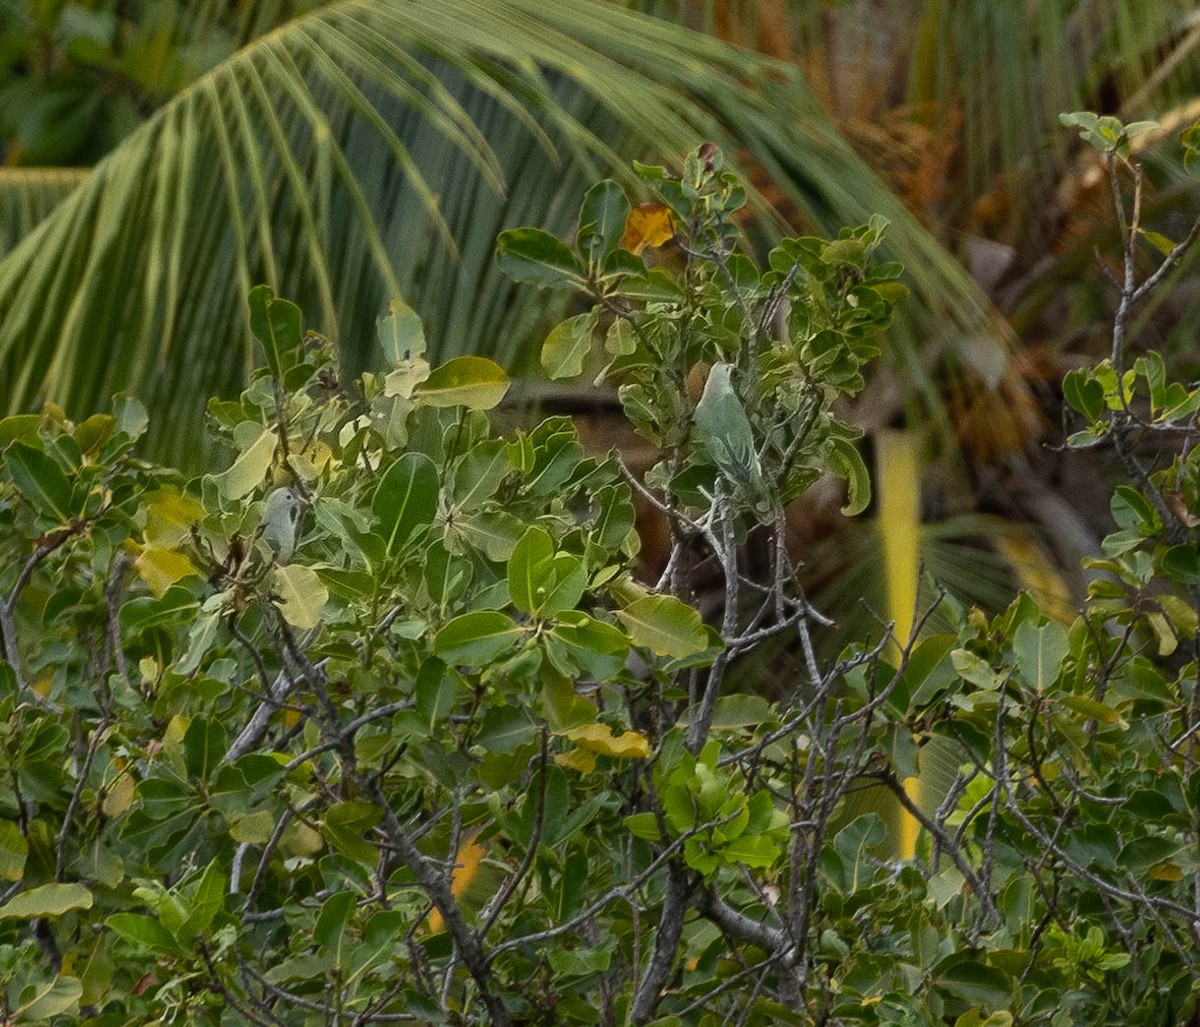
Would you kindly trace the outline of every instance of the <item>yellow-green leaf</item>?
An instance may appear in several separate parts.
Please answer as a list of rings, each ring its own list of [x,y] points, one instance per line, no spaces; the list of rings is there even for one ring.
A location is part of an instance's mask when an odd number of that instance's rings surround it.
[[[50,916],[57,916],[74,909],[90,909],[93,902],[92,894],[84,885],[76,883],[51,883],[22,892],[0,907],[0,919],[31,919]]]
[[[1146,872],[1151,879],[1160,881],[1175,882],[1182,880],[1183,874],[1181,866],[1177,863],[1171,861],[1167,861],[1152,865]]]
[[[264,427],[257,438],[246,448],[226,471],[212,476],[222,496],[227,499],[235,500],[244,497],[261,484],[272,462],[276,444],[276,434],[270,427]]]
[[[148,546],[174,549],[189,536],[191,526],[203,516],[204,510],[199,501],[168,487],[156,493],[146,506],[146,523],[142,538]]]
[[[6,417],[0,420],[0,446],[16,439],[28,438],[36,434],[42,422],[42,414],[22,414]]]
[[[283,617],[291,626],[304,630],[314,628],[319,622],[328,598],[328,591],[314,570],[301,565],[287,565],[275,568],[272,589]]]
[[[103,414],[94,414],[76,427],[75,437],[82,453],[90,455],[98,451],[113,435],[116,429],[116,419],[113,415]]]
[[[506,394],[510,383],[507,375],[499,365],[486,358],[469,356],[454,358],[434,370],[425,381],[416,385],[413,391],[413,399],[428,406],[440,407],[465,406],[474,410],[487,410],[496,406]]]
[[[636,600],[617,612],[617,616],[625,625],[634,644],[648,649],[657,655],[683,658],[704,650],[709,642],[699,612],[672,596],[651,595]]]
[[[14,882],[21,880],[28,852],[28,843],[17,824],[11,821],[2,821],[0,825],[0,880]]]
[[[1165,256],[1171,252],[1175,245],[1172,240],[1157,232],[1144,230],[1140,230],[1140,234],[1159,252]]]
[[[149,586],[156,596],[162,596],[169,587],[179,580],[191,576],[198,576],[199,572],[187,555],[172,549],[167,549],[156,546],[146,546],[135,560],[134,565],[139,575]]]
[[[1109,706],[1096,700],[1080,695],[1065,696],[1060,701],[1063,706],[1090,719],[1107,724],[1116,724],[1127,727],[1127,724],[1116,710]]]
[[[555,379],[578,376],[582,373],[584,362],[592,348],[592,338],[597,322],[596,312],[592,311],[569,318],[556,326],[548,335],[541,350],[541,363],[550,378]]]
[[[28,1024],[78,1012],[79,1001],[83,991],[82,983],[77,977],[59,976],[38,988],[30,999],[14,1011],[11,1023]]]
[[[421,357],[425,353],[426,341],[422,323],[418,314],[401,299],[393,299],[388,306],[388,315],[377,320],[377,334],[385,355],[393,366]]]
[[[268,811],[261,810],[257,812],[231,816],[228,828],[230,836],[235,842],[250,844],[264,844],[270,839],[275,827],[274,819]]]

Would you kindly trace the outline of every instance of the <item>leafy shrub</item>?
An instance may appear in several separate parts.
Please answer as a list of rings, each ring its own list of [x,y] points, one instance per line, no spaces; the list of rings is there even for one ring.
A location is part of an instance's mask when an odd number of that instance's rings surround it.
[[[825,623],[804,597],[783,538],[784,506],[830,472],[847,481],[848,515],[870,502],[855,429],[836,418],[903,292],[898,265],[878,261],[882,219],[830,239],[789,239],[760,268],[737,248],[743,191],[706,144],[673,177],[660,167],[636,168],[655,198],[635,209],[612,181],[587,192],[573,246],[531,229],[502,234],[497,259],[518,280],[584,293],[588,307],[551,331],[541,355],[552,378],[600,373],[660,458],[641,478],[615,455],[588,457],[565,417],[500,437],[488,419],[509,385],[499,366],[470,356],[430,369],[418,318],[400,303],[378,325],[387,368],[352,387],[294,305],[257,289],[250,318],[267,360],[238,401],[210,403],[211,424],[233,454],[226,467],[190,484],[135,457],[146,414],[132,398],[76,425],[55,409],[0,421],[4,476],[0,485],[0,762],[10,786],[0,805],[0,954],[7,1014],[18,1022],[163,1023],[957,1023],[1171,1023],[1195,1011],[1197,754],[1195,450],[1119,492],[1103,578],[1074,626],[1052,623],[1027,596],[993,619],[942,600],[959,633],[873,641],[822,667],[812,637]],[[1092,441],[1129,431],[1139,373],[1152,394],[1149,421],[1193,431],[1199,398],[1146,357],[1113,406],[1104,367],[1067,385]],[[801,652],[805,674],[778,704],[725,686],[739,656],[783,635]],[[653,587],[633,578],[635,493],[670,518],[673,548]],[[865,790],[886,794],[924,829],[916,857],[903,860],[884,820],[859,802]],[[649,268],[642,253],[673,236],[677,257]],[[711,617],[696,610],[705,575],[719,582]]]

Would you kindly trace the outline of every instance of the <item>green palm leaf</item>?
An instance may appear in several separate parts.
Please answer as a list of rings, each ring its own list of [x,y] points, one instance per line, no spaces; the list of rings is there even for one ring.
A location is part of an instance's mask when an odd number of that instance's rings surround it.
[[[716,139],[762,167],[800,210],[827,229],[880,211],[894,220],[893,251],[916,271],[917,306],[896,343],[928,337],[931,323],[959,325],[947,338],[980,333],[988,313],[978,293],[944,249],[921,230],[841,139],[813,101],[796,71],[657,19],[596,0],[557,5],[524,0],[496,3],[339,0],[284,20],[196,79],[119,146],[0,262],[0,363],[7,409],[27,409],[51,397],[77,417],[98,408],[118,389],[134,389],[167,421],[160,436],[172,458],[183,459],[198,422],[202,396],[232,392],[256,358],[246,326],[246,295],[259,281],[302,304],[309,322],[336,336],[352,369],[375,362],[373,322],[392,295],[408,297],[424,317],[434,359],[467,352],[490,355],[519,371],[533,327],[550,315],[545,296],[514,287],[493,270],[494,238],[502,228],[529,223],[564,232],[587,182],[602,174],[623,175],[628,155],[673,160],[704,138]]]
[[[0,168],[0,259],[9,252],[19,240],[28,234],[86,179],[88,171],[84,169],[56,168]]]

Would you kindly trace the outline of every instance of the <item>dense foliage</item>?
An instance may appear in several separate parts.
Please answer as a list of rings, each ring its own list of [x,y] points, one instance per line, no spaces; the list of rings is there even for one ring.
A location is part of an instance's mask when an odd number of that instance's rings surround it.
[[[209,403],[210,422],[232,454],[222,469],[190,483],[135,456],[147,419],[133,398],[77,424],[56,408],[1,420],[0,757],[8,786],[0,801],[0,962],[6,1014],[18,1022],[209,1023],[991,1024],[1175,1023],[1196,1012],[1200,698],[1196,685],[1200,459],[1191,445],[1200,398],[1148,354],[1126,371],[1123,354],[1066,382],[1067,398],[1087,422],[1072,444],[1112,445],[1140,471],[1113,501],[1117,524],[1086,608],[1073,625],[1054,623],[1025,595],[994,619],[942,597],[907,639],[879,633],[822,666],[813,639],[827,624],[798,588],[783,508],[830,472],[846,482],[850,516],[870,503],[856,430],[837,419],[903,292],[898,265],[877,261],[882,218],[831,239],[787,239],[760,269],[738,249],[742,188],[706,144],[673,176],[661,167],[636,167],[652,198],[635,208],[613,181],[587,192],[572,245],[532,228],[503,233],[497,260],[518,281],[581,293],[586,301],[546,339],[541,360],[551,377],[598,376],[614,384],[628,418],[659,454],[646,474],[585,452],[567,418],[500,436],[487,416],[508,388],[502,369],[478,356],[429,367],[420,319],[398,302],[378,326],[386,368],[352,386],[295,306],[261,288],[252,293],[251,323],[267,359],[239,400]],[[802,680],[771,684],[778,703],[728,686],[739,657],[781,637],[801,653]],[[671,521],[670,559],[653,586],[635,581],[634,493]],[[909,859],[864,795],[897,803],[921,832]],[[1092,124],[1119,186],[1124,128]],[[1162,467],[1134,440],[1164,438]],[[671,237],[675,255],[648,267],[647,255]],[[1130,259],[1123,309],[1141,298]],[[924,631],[935,612],[954,633]]]

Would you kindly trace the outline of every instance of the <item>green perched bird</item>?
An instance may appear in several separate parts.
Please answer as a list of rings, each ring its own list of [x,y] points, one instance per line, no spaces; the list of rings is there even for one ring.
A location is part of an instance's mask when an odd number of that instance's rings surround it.
[[[699,402],[694,412],[699,444],[716,465],[719,471],[750,504],[756,513],[767,522],[773,517],[774,507],[755,446],[751,424],[731,381],[733,366],[727,362],[718,362],[712,367]]]
[[[278,563],[283,564],[288,563],[295,550],[302,510],[302,500],[295,491],[287,487],[280,487],[271,492],[267,499],[262,519],[262,537],[274,554]]]

